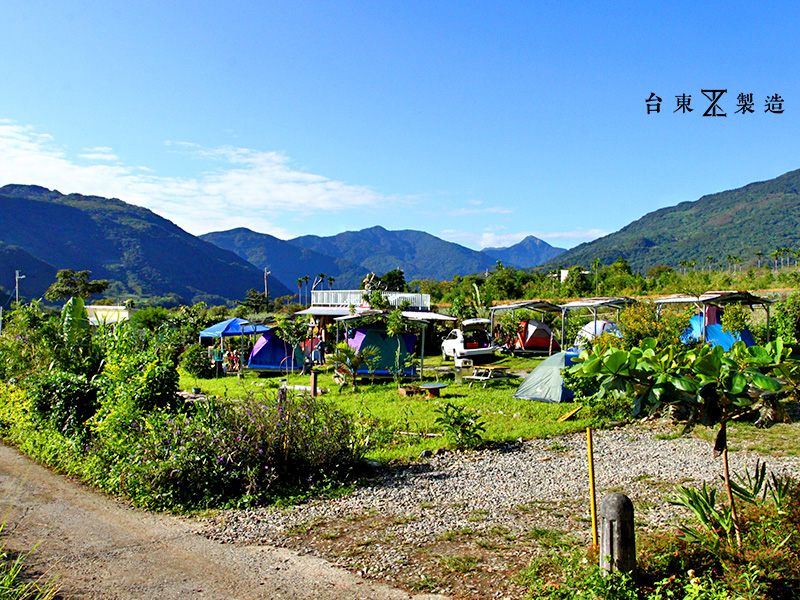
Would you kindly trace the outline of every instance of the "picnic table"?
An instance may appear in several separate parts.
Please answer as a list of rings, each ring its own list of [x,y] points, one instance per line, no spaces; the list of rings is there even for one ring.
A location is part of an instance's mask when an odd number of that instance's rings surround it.
[[[441,390],[447,387],[449,385],[446,383],[427,383],[423,384],[419,384],[419,388],[426,391],[429,398],[439,397]]]
[[[469,386],[470,388],[475,381],[482,382],[484,389],[488,383],[501,380],[505,380],[517,377],[508,372],[509,367],[502,365],[480,365],[474,367],[473,374],[463,378],[470,381]]]

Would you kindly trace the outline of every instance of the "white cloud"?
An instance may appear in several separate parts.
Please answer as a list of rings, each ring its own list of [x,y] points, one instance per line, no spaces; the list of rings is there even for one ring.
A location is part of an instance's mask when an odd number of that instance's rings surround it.
[[[214,169],[192,178],[159,176],[146,166],[125,166],[110,147],[85,148],[78,156],[95,164],[77,164],[50,136],[7,120],[0,120],[0,171],[5,183],[35,184],[59,190],[63,193],[79,193],[119,198],[127,202],[146,207],[195,234],[242,226],[281,237],[292,237],[291,233],[275,223],[292,216],[301,216],[322,211],[337,212],[370,207],[386,208],[387,204],[401,202],[402,198],[383,195],[367,187],[348,184],[322,176],[293,169],[284,154],[235,147],[207,148],[183,142],[172,142],[168,145],[191,160],[202,158],[212,163]]]
[[[451,216],[463,216],[479,214],[509,214],[514,212],[514,210],[507,207],[497,206],[491,206],[493,207],[477,208],[462,208],[453,210],[448,214]]]
[[[107,147],[96,147],[94,148],[88,148],[84,149],[84,154],[79,154],[80,157],[88,160],[116,162],[120,159],[114,154],[112,149]]]

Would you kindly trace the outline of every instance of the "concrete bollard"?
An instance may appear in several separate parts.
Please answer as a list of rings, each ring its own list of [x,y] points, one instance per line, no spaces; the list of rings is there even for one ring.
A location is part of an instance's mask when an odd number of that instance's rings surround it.
[[[617,571],[625,573],[634,572],[636,567],[635,533],[634,528],[634,510],[631,500],[622,493],[612,493],[603,498],[599,511],[600,521],[600,539],[599,566],[606,571],[610,572]]]

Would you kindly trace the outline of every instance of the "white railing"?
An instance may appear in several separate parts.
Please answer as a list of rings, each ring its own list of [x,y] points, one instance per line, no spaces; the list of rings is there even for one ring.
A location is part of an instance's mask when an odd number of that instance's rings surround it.
[[[364,302],[363,295],[369,293],[364,290],[316,290],[311,292],[311,298],[312,306],[332,306],[337,307],[362,306]],[[430,309],[430,294],[382,291],[382,295],[387,299],[392,307],[398,307],[405,301],[409,301],[411,309]]]

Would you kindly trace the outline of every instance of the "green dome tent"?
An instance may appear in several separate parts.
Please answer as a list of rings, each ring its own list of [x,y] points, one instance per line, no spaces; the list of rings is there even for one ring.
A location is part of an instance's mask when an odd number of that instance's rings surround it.
[[[574,396],[572,391],[564,387],[561,372],[563,368],[572,365],[577,354],[572,352],[558,352],[547,358],[528,374],[512,396],[518,399],[527,399],[555,403],[571,401]]]

